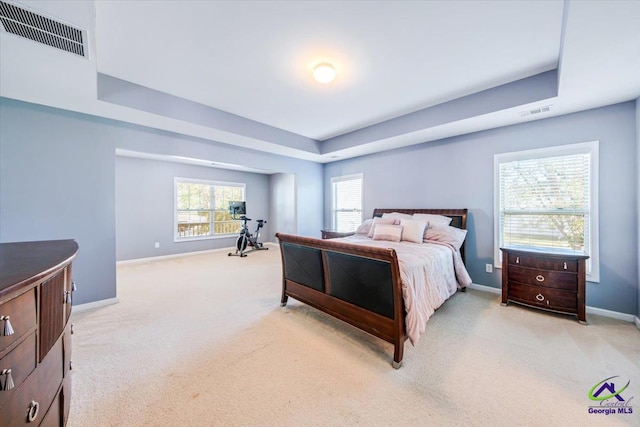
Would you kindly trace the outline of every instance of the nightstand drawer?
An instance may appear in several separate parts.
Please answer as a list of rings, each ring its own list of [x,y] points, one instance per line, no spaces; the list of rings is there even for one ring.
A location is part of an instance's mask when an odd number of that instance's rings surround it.
[[[564,271],[576,273],[578,270],[578,262],[575,260],[569,260],[557,259],[546,257],[541,257],[521,255],[522,254],[509,253],[507,255],[509,264],[525,267],[559,271]]]
[[[564,289],[570,291],[577,292],[578,284],[576,273],[552,271],[553,270],[543,270],[534,268],[518,267],[513,265],[509,267],[509,282],[513,281],[536,286]]]
[[[555,289],[543,288],[516,283],[509,283],[509,300],[510,300],[553,310],[576,313],[577,308],[577,301],[576,294],[572,292]]]

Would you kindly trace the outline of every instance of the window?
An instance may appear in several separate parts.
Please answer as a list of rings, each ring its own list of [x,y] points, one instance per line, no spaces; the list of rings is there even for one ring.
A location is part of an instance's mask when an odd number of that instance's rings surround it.
[[[598,141],[511,153],[498,154],[494,156],[495,176],[495,253],[496,267],[500,267],[501,252],[499,248],[503,246],[527,249],[549,250],[563,252],[586,252],[590,257],[587,263],[587,280],[599,282],[598,227]]]
[[[332,188],[332,229],[339,231],[355,231],[362,222],[362,174],[353,175],[331,178]]]
[[[245,201],[245,184],[239,183],[218,182],[181,178],[174,178],[175,194],[175,214],[174,241],[183,241],[210,238],[218,236],[226,236],[240,233],[240,220],[234,220],[229,213],[229,201]]]

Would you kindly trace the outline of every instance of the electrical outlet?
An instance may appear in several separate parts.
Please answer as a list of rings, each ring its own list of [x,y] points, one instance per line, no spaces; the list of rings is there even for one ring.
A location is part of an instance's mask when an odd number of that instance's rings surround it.
[[[488,273],[492,273],[493,271],[493,265],[491,264],[486,264],[486,272]]]
[[[155,242],[155,248],[159,248],[160,247],[160,243],[159,242]]]

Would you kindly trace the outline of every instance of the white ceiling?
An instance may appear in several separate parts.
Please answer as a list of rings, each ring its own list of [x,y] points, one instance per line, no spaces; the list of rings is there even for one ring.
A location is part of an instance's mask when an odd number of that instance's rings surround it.
[[[144,125],[212,140],[305,159],[324,162],[535,119],[558,115],[634,99],[640,96],[640,1],[449,1],[394,1],[356,2],[310,1],[288,2],[146,1],[22,1],[13,3],[88,30],[91,54],[88,60],[0,31],[0,95],[7,97]],[[421,111],[426,118],[431,108],[457,98],[473,102],[472,94],[558,68],[557,96],[535,102],[461,118],[428,123],[408,131],[397,125],[407,114]],[[97,95],[97,74],[99,73],[215,109],[212,113],[230,112],[251,127],[262,123],[264,135],[241,131],[101,100]],[[314,65],[325,60],[336,65],[337,79],[329,85],[318,85],[310,76]],[[316,144],[316,150],[278,142],[289,133]],[[522,118],[520,111],[551,104],[551,112]],[[386,127],[376,139],[382,121]],[[340,144],[340,138],[349,138],[349,144]]]

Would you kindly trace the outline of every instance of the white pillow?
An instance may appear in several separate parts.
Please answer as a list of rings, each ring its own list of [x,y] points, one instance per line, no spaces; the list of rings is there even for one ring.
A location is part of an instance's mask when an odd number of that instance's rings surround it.
[[[393,213],[384,213],[382,214],[382,218],[386,218],[407,219],[411,219],[412,217],[412,215],[403,213],[395,212],[391,212]]]
[[[401,225],[383,224],[376,225],[373,237],[374,240],[384,240],[388,241],[399,242],[401,239],[403,227]]]
[[[416,213],[411,217],[415,220],[423,220],[428,222],[429,226],[436,225],[449,225],[453,218],[441,215],[432,214]]]
[[[429,241],[430,240],[449,244],[457,250],[459,250],[466,237],[467,231],[462,229],[446,225],[435,225],[427,228],[425,235],[425,240]]]
[[[367,219],[358,227],[355,233],[358,234],[368,234],[371,228],[373,221],[373,219]]]
[[[383,224],[390,225],[395,224],[396,219],[394,218],[383,218],[377,217],[375,218],[374,218],[368,234],[368,237],[373,237],[373,235],[375,231],[376,226],[379,224]]]
[[[416,243],[422,243],[424,238],[425,230],[427,226],[427,222],[409,219],[400,219],[400,225],[402,226],[402,230],[401,241],[408,241]]]

